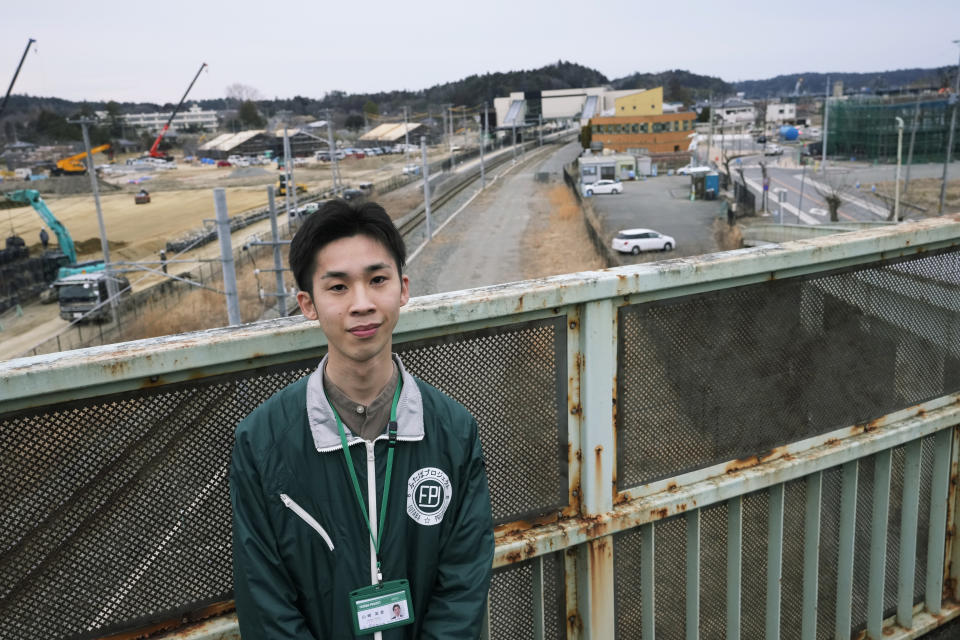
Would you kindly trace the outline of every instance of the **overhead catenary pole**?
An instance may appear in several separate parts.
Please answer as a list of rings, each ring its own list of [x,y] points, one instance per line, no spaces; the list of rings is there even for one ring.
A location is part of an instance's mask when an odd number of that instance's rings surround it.
[[[408,106],[403,106],[404,114],[404,133],[405,139],[404,154],[405,164],[408,160],[409,154],[409,138],[408,115]]]
[[[278,311],[281,318],[287,316],[286,303],[286,292],[284,283],[281,244],[279,241],[279,237],[277,215],[273,185],[268,185],[267,190],[270,219],[273,247],[274,267],[276,282],[276,293],[278,301]]]
[[[341,191],[341,187],[339,169],[339,161],[336,147],[335,146],[332,124],[332,112],[328,109],[326,113],[327,119],[328,145],[329,149],[332,172],[333,191],[335,196]]]
[[[538,124],[539,144],[538,146],[542,147],[543,143],[543,126],[542,113],[538,115]]]
[[[430,195],[429,168],[427,153],[426,137],[421,135],[420,140],[423,170],[423,187],[425,210],[425,214],[426,236],[428,242],[432,236],[432,228]]]
[[[800,214],[802,211],[803,196],[804,192],[805,180],[805,173],[806,165],[804,162],[802,170],[801,183],[801,187],[799,197],[799,201],[797,210],[798,214],[798,223],[800,220]]]
[[[291,170],[292,160],[287,127],[284,125],[283,142],[284,163],[285,197],[285,209],[288,221],[288,228],[291,217],[291,191],[295,189],[292,180],[292,168]]]
[[[232,250],[230,225],[225,192],[225,188],[215,188],[214,193],[214,201],[216,216],[217,231],[221,253],[222,268],[229,326],[235,326],[241,324],[235,267]]]
[[[481,190],[485,189],[486,184],[485,175],[484,150],[486,145],[487,137],[488,118],[487,113],[487,103],[484,101],[484,120],[480,142],[480,160],[481,182]]]
[[[953,107],[948,135],[948,139],[942,178],[938,210],[938,215],[943,213],[946,191],[948,176],[948,167],[951,161],[954,132],[958,109],[960,109],[960,60],[958,60],[956,81],[954,92],[948,100],[948,104],[952,103]],[[960,40],[953,40],[954,44],[960,44]]]
[[[99,194],[96,172],[91,151],[91,147],[88,129],[88,125],[95,122],[93,119],[82,118],[71,122],[80,124],[86,153],[87,169],[91,181],[91,185],[98,221],[101,245],[104,261],[110,307],[114,322],[118,321],[117,306],[117,282],[111,274],[109,247]]]

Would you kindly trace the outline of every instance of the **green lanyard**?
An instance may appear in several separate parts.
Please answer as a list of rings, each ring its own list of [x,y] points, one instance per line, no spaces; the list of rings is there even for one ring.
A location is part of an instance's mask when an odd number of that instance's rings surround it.
[[[343,424],[334,406],[328,401],[336,421],[346,463],[355,491],[357,502],[373,542],[376,554],[378,581],[382,582],[380,550],[387,508],[394,455],[397,438],[397,411],[402,385],[402,376],[400,376],[391,406],[390,419],[387,428],[389,438],[387,464],[379,522],[378,532],[374,534],[367,511],[364,506],[363,496],[349,450]]]

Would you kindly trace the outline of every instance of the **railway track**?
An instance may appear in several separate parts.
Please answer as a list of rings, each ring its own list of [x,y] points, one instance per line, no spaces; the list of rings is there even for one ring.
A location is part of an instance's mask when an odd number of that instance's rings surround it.
[[[481,178],[479,165],[462,175],[456,182],[441,192],[434,195],[431,200],[431,209],[436,210],[443,206],[474,183]],[[405,238],[413,233],[425,220],[425,202],[421,204],[397,221],[396,225],[401,234]],[[508,152],[502,152],[498,155],[485,162],[485,169],[487,173],[511,160],[513,156]],[[544,139],[544,146],[568,143],[577,133],[566,131]],[[525,153],[535,149],[539,144],[535,141],[523,143]]]

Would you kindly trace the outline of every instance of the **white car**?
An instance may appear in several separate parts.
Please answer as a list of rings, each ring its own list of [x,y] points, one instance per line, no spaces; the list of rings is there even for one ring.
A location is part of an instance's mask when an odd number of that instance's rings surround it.
[[[764,156],[773,155],[783,155],[783,149],[780,145],[773,143],[769,143],[765,146],[763,154]]]
[[[621,181],[605,179],[607,180],[600,180],[591,184],[584,185],[584,194],[589,197],[595,194],[620,194],[624,190]]]
[[[641,228],[623,230],[617,233],[612,242],[612,248],[617,251],[637,255],[643,251],[669,251],[675,248],[676,242],[674,238],[649,229]]]
[[[685,176],[690,175],[705,174],[712,171],[711,167],[702,166],[687,165],[676,170],[676,174]]]

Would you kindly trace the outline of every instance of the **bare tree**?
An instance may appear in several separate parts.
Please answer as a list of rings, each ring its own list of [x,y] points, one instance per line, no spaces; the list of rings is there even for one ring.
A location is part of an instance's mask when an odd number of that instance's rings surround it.
[[[850,190],[850,186],[842,174],[836,173],[825,173],[822,180],[819,184],[815,184],[815,190],[824,200],[827,205],[831,222],[838,222],[838,210],[842,203],[844,194]]]
[[[225,90],[226,96],[229,100],[235,101],[235,106],[239,107],[240,103],[251,101],[253,102],[264,99],[262,95],[256,88],[238,82],[227,86]]]

